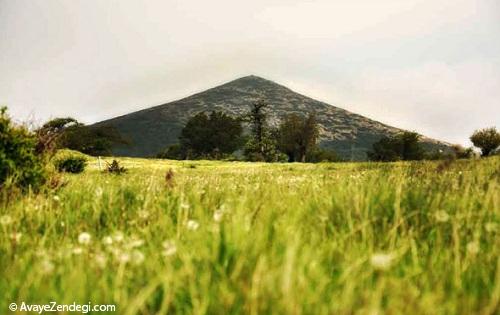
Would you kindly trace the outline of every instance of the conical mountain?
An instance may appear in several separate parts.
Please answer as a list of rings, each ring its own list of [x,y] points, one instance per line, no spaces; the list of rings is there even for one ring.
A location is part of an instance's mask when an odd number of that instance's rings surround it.
[[[182,99],[97,123],[100,126],[113,126],[125,137],[130,140],[131,144],[126,146],[118,146],[113,149],[113,154],[123,156],[149,157],[155,155],[170,145],[178,142],[178,138],[183,127],[190,117],[202,111],[209,112],[213,110],[221,111],[234,116],[242,115],[247,112],[251,103],[262,98],[270,104],[268,111],[271,125],[278,126],[280,118],[288,114],[295,113],[306,115],[310,112],[315,112],[319,124],[320,132],[320,146],[327,148],[332,148],[344,158],[349,159],[361,160],[366,158],[366,151],[370,150],[372,144],[383,136],[400,132],[401,130],[302,95],[274,82],[255,76],[247,76],[241,78]],[[426,146],[440,147],[445,148],[446,144],[430,139],[424,138]]]

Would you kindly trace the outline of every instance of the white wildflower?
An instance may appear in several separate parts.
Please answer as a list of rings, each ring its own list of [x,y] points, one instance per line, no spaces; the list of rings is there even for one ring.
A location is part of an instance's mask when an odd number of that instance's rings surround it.
[[[138,239],[134,239],[132,240],[127,244],[128,248],[135,248],[140,247],[144,244],[144,240]]]
[[[450,216],[449,215],[446,211],[442,210],[438,211],[435,214],[436,221],[444,223],[445,222],[449,221]]]
[[[121,263],[126,263],[130,261],[130,254],[123,252],[125,253],[120,253],[118,256],[118,261]]]
[[[123,241],[124,237],[123,233],[119,231],[118,231],[113,234],[113,240],[118,243],[119,243]]]
[[[105,255],[101,254],[96,254],[94,258],[95,262],[98,267],[103,268],[105,267],[107,263],[107,259]]]
[[[162,253],[165,256],[170,256],[174,255],[177,251],[177,247],[174,241],[170,240],[169,240],[162,242],[162,245],[164,249]]]
[[[224,212],[224,211],[219,209],[215,211],[213,215],[213,218],[215,222],[221,222],[223,218]]]
[[[45,260],[42,260],[41,264],[40,264],[42,272],[46,274],[52,273],[55,268],[54,264],[48,259],[43,259]]]
[[[86,232],[83,232],[79,234],[78,238],[78,242],[83,245],[87,245],[90,244],[91,240],[91,236],[90,234]]]
[[[133,264],[138,265],[142,264],[145,259],[145,258],[144,254],[141,251],[137,250],[133,250],[131,254],[131,260]]]
[[[54,195],[53,198],[54,201],[59,202],[60,201],[60,197],[58,195]]]
[[[469,242],[466,247],[467,251],[470,255],[474,255],[478,254],[480,250],[480,246],[479,242],[475,241],[471,241],[473,242]]]
[[[183,209],[189,209],[190,208],[189,204],[183,202],[183,203],[180,204],[180,207]]]
[[[377,253],[376,253],[371,256],[370,262],[373,268],[379,270],[388,270],[391,266],[395,258],[393,254]]]
[[[104,245],[112,245],[113,243],[113,238],[110,236],[107,236],[103,237],[102,241]]]
[[[95,191],[95,193],[97,197],[101,197],[103,194],[103,189],[101,187],[97,187]]]
[[[190,230],[194,231],[198,229],[199,227],[199,223],[197,221],[193,220],[188,220],[186,224],[187,228]]]
[[[10,225],[13,221],[12,217],[11,217],[8,215],[4,215],[0,217],[0,224],[4,226]]]

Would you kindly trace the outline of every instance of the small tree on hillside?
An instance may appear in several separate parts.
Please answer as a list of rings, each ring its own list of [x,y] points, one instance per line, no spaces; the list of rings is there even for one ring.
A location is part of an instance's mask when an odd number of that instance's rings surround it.
[[[474,146],[480,148],[482,157],[488,156],[494,152],[500,145],[500,134],[495,127],[490,127],[492,128],[488,128],[480,130],[476,130],[472,135],[470,139]]]

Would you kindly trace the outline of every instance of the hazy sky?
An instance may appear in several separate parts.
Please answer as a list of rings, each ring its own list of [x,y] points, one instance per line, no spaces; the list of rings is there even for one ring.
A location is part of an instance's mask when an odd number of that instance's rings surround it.
[[[252,74],[273,80],[309,96],[398,127],[409,129],[446,141],[468,144],[468,136],[476,128],[491,126],[500,127],[500,0],[330,0],[307,1],[285,0],[166,0],[162,1],[24,0],[0,0],[0,104],[8,106],[11,114],[18,120],[34,119],[42,121],[50,117],[71,116],[88,123],[175,100],[242,76]]]

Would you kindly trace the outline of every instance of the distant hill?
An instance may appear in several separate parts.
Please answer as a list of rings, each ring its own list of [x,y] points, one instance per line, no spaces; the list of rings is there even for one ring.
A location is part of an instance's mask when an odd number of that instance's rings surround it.
[[[246,113],[253,102],[259,99],[265,99],[270,105],[269,111],[270,123],[274,126],[278,125],[281,117],[291,113],[304,115],[315,111],[320,129],[320,146],[333,149],[345,159],[361,160],[366,159],[366,151],[371,149],[371,145],[385,135],[390,135],[401,131],[401,130],[302,95],[274,82],[255,76],[247,76],[176,101],[135,112],[97,123],[96,126],[114,126],[125,137],[131,140],[131,144],[127,146],[116,146],[113,150],[113,154],[121,156],[128,156],[147,157],[155,155],[170,145],[178,142],[178,138],[183,127],[189,118],[199,112],[217,110],[236,116]],[[426,148],[446,149],[447,144],[423,137]]]

